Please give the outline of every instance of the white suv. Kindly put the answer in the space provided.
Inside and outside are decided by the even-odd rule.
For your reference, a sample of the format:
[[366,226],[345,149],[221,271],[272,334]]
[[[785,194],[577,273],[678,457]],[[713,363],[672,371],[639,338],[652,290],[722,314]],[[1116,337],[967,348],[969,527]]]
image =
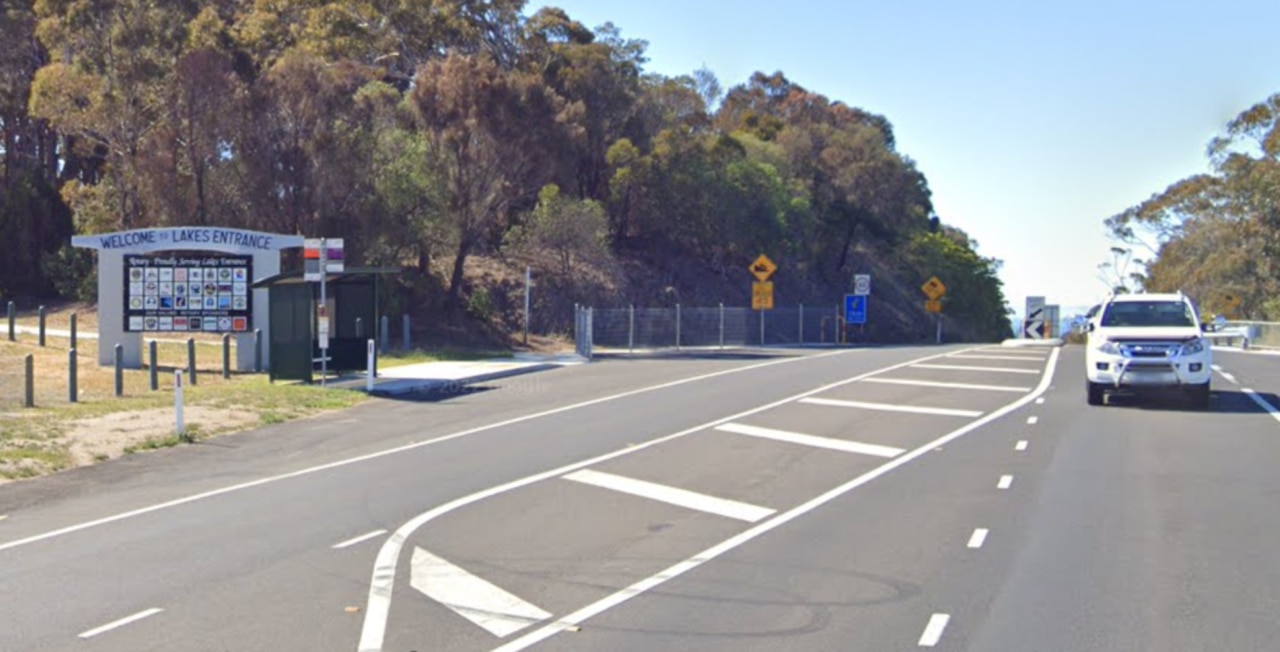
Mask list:
[[1204,338],[1195,307],[1185,295],[1178,294],[1130,294],[1116,295],[1107,300],[1087,325],[1086,380],[1087,401],[1091,406],[1104,404],[1104,392],[1111,390],[1171,389],[1182,392],[1187,402],[1196,408],[1205,409],[1209,406],[1212,357],[1211,344]]

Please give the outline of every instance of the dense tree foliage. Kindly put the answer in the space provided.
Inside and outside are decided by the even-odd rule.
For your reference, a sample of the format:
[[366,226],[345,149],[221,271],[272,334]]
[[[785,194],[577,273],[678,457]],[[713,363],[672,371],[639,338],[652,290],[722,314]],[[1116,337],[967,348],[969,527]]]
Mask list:
[[[445,306],[467,306],[469,261],[476,257],[534,264],[564,292],[576,292],[576,279],[635,274],[635,260],[658,285],[679,287],[686,297],[737,304],[747,262],[765,251],[783,266],[795,301],[838,301],[856,272],[899,275],[905,288],[932,274],[946,275],[959,319],[974,337],[1002,337],[1009,329],[995,261],[977,256],[973,242],[934,216],[927,179],[897,147],[890,120],[805,89],[780,73],[758,74],[726,91],[708,69],[670,78],[645,71],[647,45],[609,24],[590,29],[559,9],[546,8],[526,17],[524,0],[169,0],[0,0],[0,174],[0,230],[10,255],[0,261],[0,294],[74,294],[85,287],[86,257],[66,247],[71,234],[167,225],[221,225],[307,235],[344,236],[357,262],[401,266],[403,283]],[[617,302],[654,301],[644,283],[614,278],[604,285],[632,293]],[[923,314],[918,301],[903,298],[902,314]],[[1248,167],[1224,154],[1223,166]]]
[[1211,142],[1208,149],[1213,172],[1182,179],[1151,198],[1106,220],[1113,237],[1126,245],[1118,252],[1137,250],[1149,256],[1144,273],[1135,273],[1134,283],[1150,291],[1184,291],[1199,301],[1204,312],[1252,318],[1280,319],[1280,267],[1272,263],[1280,253],[1280,95],[1274,95],[1240,113],[1226,127],[1225,133]]

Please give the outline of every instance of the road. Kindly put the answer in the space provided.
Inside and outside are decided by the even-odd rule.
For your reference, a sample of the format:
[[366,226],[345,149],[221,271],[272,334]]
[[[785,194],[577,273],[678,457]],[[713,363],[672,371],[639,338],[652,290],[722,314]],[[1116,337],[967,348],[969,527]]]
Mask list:
[[351,411],[130,458],[39,480],[0,486],[0,650],[341,650],[711,650],[1262,650],[1280,636],[1280,565],[1277,461],[1280,457],[1280,357],[1221,351],[1210,411],[1188,411],[1170,403],[1123,400],[1096,409],[1084,405],[1083,350],[945,346],[813,351],[767,351],[604,361],[490,383],[465,393],[373,402]]

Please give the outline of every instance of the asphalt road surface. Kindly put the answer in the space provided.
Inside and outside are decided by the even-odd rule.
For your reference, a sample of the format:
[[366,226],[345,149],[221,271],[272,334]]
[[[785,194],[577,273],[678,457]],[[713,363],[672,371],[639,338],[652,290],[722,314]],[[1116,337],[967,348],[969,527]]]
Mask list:
[[1108,407],[1085,406],[1082,349],[947,346],[742,353],[615,359],[490,383],[461,393],[378,401],[344,412],[0,487],[0,651],[385,651],[920,650],[1269,650],[1280,640],[1280,412],[1280,356],[1219,351],[1210,411],[1185,410],[1175,403],[1114,397]]

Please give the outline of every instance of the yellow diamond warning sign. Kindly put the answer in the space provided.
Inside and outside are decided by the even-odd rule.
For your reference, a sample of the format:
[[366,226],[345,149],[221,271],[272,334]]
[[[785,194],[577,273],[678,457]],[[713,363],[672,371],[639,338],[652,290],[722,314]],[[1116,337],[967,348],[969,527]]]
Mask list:
[[921,288],[925,295],[930,299],[936,301],[946,293],[946,286],[935,276],[927,281]]
[[763,282],[767,281],[778,268],[766,255],[762,254],[749,266],[749,271],[755,276],[758,281]]

